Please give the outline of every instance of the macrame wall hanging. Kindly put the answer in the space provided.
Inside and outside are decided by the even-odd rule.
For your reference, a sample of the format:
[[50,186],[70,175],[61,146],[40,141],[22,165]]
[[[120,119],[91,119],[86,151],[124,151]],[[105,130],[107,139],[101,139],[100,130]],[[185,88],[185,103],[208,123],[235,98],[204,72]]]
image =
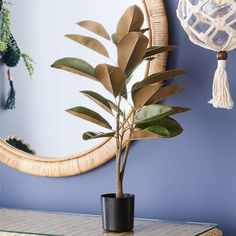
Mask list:
[[18,46],[16,41],[13,36],[10,30],[11,21],[10,20],[10,13],[8,7],[8,6],[12,4],[8,1],[0,0],[0,54],[1,62],[5,64],[8,67],[7,72],[7,77],[9,81],[10,86],[10,90],[8,94],[8,98],[6,100],[5,109],[15,109],[15,91],[13,83],[13,79],[12,75],[11,68],[17,66],[21,58],[22,58],[25,64],[27,70],[30,76],[32,77],[34,69],[33,66],[33,60],[28,54],[22,53]]
[[180,0],[177,11],[177,15],[184,29],[193,43],[205,48],[213,50],[217,52],[218,65],[215,73],[212,91],[212,99],[208,102],[216,108],[233,109],[233,101],[231,97],[226,68],[227,52],[236,48],[236,0]]

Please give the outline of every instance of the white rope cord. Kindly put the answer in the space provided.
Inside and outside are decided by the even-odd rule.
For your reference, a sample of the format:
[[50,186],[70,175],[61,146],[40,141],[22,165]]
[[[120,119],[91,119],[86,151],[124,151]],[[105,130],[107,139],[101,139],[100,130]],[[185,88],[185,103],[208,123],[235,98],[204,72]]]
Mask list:
[[[229,7],[231,10],[227,12],[222,16],[214,16],[219,12],[219,8],[215,7],[208,12],[205,12],[206,4],[212,4],[217,0],[199,0],[198,5],[192,5],[191,0],[180,0],[177,12],[177,15],[180,21],[182,26],[188,34],[192,42],[200,46],[212,50],[217,51],[228,51],[233,50],[236,46],[236,14],[235,16],[236,8],[236,2],[233,0],[220,0],[223,2],[228,3]],[[214,43],[213,38],[217,35],[219,31],[223,31],[229,36],[227,41],[221,45]],[[200,23],[205,23],[210,27],[204,32],[197,32],[196,26]],[[197,17],[193,25],[189,24],[189,20],[193,17]],[[209,35],[209,34],[214,28],[216,30]],[[213,40],[208,40],[209,36]],[[230,21],[226,21],[231,18],[233,19]],[[187,13],[186,17],[182,16]]]
[[[219,52],[230,51],[236,48],[236,0],[179,0],[179,6],[178,4],[177,14],[182,26],[188,35],[190,40],[195,44],[204,48]],[[208,102],[217,108],[233,109],[233,101],[231,97],[226,69],[226,58],[218,59],[218,66],[214,76],[212,96],[214,97]]]
[[232,109],[233,107],[233,102],[231,97],[229,93],[225,92],[228,91],[229,91],[229,85],[227,77],[227,73],[225,69],[226,65],[226,60],[218,60],[218,65],[217,69],[215,73],[213,86],[212,91],[212,95],[213,99],[212,99],[208,102],[213,105],[215,108],[222,107],[226,108],[227,109]]

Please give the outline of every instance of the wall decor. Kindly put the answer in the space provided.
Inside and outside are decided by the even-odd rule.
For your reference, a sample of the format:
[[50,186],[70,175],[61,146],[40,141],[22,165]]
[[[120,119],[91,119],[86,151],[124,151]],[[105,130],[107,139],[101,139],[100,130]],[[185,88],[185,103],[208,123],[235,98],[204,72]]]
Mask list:
[[[3,137],[14,134],[29,141],[37,151],[37,155],[32,155],[22,152],[7,144],[4,140],[0,140],[0,161],[5,164],[20,171],[31,174],[36,175],[52,177],[60,177],[76,175],[89,171],[104,164],[113,158],[116,154],[115,150],[116,144],[115,139],[111,137],[105,138],[101,142],[94,140],[89,148],[80,139],[76,129],[81,130],[78,119],[63,111],[69,106],[66,98],[60,95],[55,99],[60,99],[61,103],[65,101],[65,107],[58,106],[60,110],[59,116],[67,115],[68,122],[66,127],[62,133],[60,127],[56,124],[56,131],[53,128],[54,124],[60,117],[56,115],[49,127],[40,126],[40,129],[46,128],[45,137],[38,131],[38,123],[45,118],[48,124],[50,113],[55,113],[55,100],[52,95],[52,99],[47,101],[48,104],[52,104],[47,111],[47,116],[45,116],[45,104],[41,104],[41,95],[48,89],[50,96],[57,91],[45,86],[51,83],[51,87],[58,84],[65,77],[65,84],[63,84],[62,93],[66,85],[67,86],[76,81],[86,81],[79,78],[79,76],[50,68],[50,65],[57,57],[44,57],[43,50],[40,50],[40,56],[43,55],[42,59],[39,65],[39,57],[37,57],[37,66],[41,68],[39,72],[44,71],[49,67],[47,73],[51,73],[51,77],[46,74],[39,76],[46,81],[37,80],[37,92],[41,82],[42,88],[39,94],[31,99],[37,99],[38,107],[32,106],[33,113],[30,120],[33,126],[32,130],[36,132],[31,132],[29,137],[23,134],[15,131],[2,134]],[[163,45],[168,45],[168,27],[164,4],[162,0],[147,0],[145,1],[137,1],[145,10],[149,30],[145,33],[149,35],[150,46]],[[53,8],[48,8],[48,14],[51,18],[53,12],[54,16],[56,33],[58,30],[56,41],[54,34],[50,35],[50,30],[48,39],[43,33],[41,39],[46,43],[52,39],[52,43],[49,48],[55,47],[55,51],[59,53],[63,56],[67,53],[66,47],[61,47],[62,42],[67,42],[67,46],[73,45],[72,55],[79,56],[77,49],[82,50],[79,44],[75,44],[69,40],[65,40],[61,35],[68,33],[67,28],[77,20],[77,10],[67,23],[63,25],[64,29],[62,29],[62,23],[58,24],[58,16],[61,14],[53,4]],[[65,136],[66,140],[60,143],[62,147],[68,148],[69,144],[77,139],[80,140],[76,143],[81,144],[83,149],[78,151],[73,151],[74,154],[66,154],[61,156],[58,154],[53,154],[58,146],[51,148],[50,142],[47,138],[48,130],[54,132],[59,131],[58,136]],[[158,55],[146,64],[148,66],[137,73],[141,75],[141,79],[151,74],[164,71],[166,66],[167,56],[167,51]],[[48,0],[36,1],[31,7],[31,0],[23,0],[20,3],[16,1],[16,5],[18,4],[19,9],[31,10],[34,16],[38,13],[40,7],[45,8],[45,2]],[[42,140],[42,146],[48,145],[52,152],[52,157],[46,154],[40,155],[41,151],[30,138],[32,136]],[[32,20],[32,28],[42,32],[46,26],[42,23],[40,14],[39,13],[40,22]],[[119,10],[117,16],[118,18],[127,6],[127,2],[123,2],[122,12],[120,7],[121,3],[118,1],[111,4],[115,4]],[[74,0],[70,0],[73,4],[68,4],[67,11],[74,11],[74,4],[80,6],[78,1]],[[76,106],[78,99],[78,87],[72,86],[70,93],[74,94],[76,101]],[[66,131],[72,129],[69,134],[75,132],[76,137],[67,141]],[[114,31],[115,21],[113,26],[109,31],[111,35]],[[109,4],[110,1],[103,1],[98,4]],[[29,87],[30,92],[35,93],[34,88]],[[88,125],[84,125],[85,130],[90,129]],[[39,35],[35,34],[35,40],[38,40]],[[73,76],[77,79],[72,78],[69,81],[68,76]],[[78,26],[74,24],[75,30],[78,30]],[[39,66],[46,61],[42,68]],[[104,95],[101,87],[100,94]],[[74,118],[75,125],[71,124]],[[23,34],[23,39],[28,38]],[[95,85],[92,80],[87,80]],[[124,140],[125,143],[127,137],[125,135]],[[40,133],[39,138],[35,135]],[[41,47],[45,48],[45,43]],[[25,11],[21,14],[25,15]],[[44,52],[48,55],[48,51]],[[51,82],[55,77],[55,81]],[[94,58],[88,57],[92,60]],[[33,38],[34,35],[30,34]]]
[[236,2],[233,0],[180,0],[177,11],[177,15],[184,29],[193,43],[205,48],[216,51],[218,63],[214,78],[212,92],[212,99],[208,102],[216,108],[233,109],[233,101],[231,97],[226,68],[227,52],[236,48]]
[[11,25],[11,20],[10,15],[9,6],[12,5],[10,1],[2,0],[0,0],[0,15],[1,19],[0,32],[0,56],[1,62],[5,64],[8,68],[7,73],[7,77],[10,85],[10,89],[7,100],[6,99],[5,109],[15,109],[15,98],[16,94],[13,83],[13,79],[11,69],[12,68],[17,66],[21,58],[22,58],[24,62],[29,75],[32,77],[34,69],[33,66],[33,61],[31,57],[27,54],[25,53],[21,53],[21,51],[13,35],[12,34],[10,29]]
[[[53,63],[52,67],[74,73],[99,83],[113,96],[112,100],[108,99],[95,91],[87,90],[81,92],[113,117],[112,124],[96,111],[84,106],[77,106],[66,110],[71,114],[82,119],[95,124],[107,130],[103,131],[88,131],[83,134],[83,139],[87,140],[112,137],[116,143],[116,194],[102,194],[102,206],[103,226],[104,230],[120,232],[132,231],[134,224],[134,195],[130,194],[124,194],[123,189],[123,181],[130,148],[131,141],[139,140],[175,137],[182,133],[183,129],[177,121],[170,117],[170,116],[190,110],[182,107],[171,107],[160,103],[165,99],[175,94],[184,88],[179,85],[173,85],[165,86],[165,81],[185,73],[183,70],[175,70],[153,73],[135,84],[129,89],[128,85],[132,80],[132,75],[142,62],[146,60],[152,60],[155,55],[175,49],[174,47],[165,45],[148,47],[149,41],[145,34],[148,29],[143,29],[144,17],[141,9],[138,6],[134,5],[127,9],[121,17],[117,25],[115,33],[110,37],[108,32],[100,23],[88,20],[79,22],[78,25],[100,36],[113,41],[117,48],[117,62],[111,57],[111,64],[99,64],[94,67],[82,58],[65,57],[58,60]],[[109,52],[101,42],[96,38],[75,34],[68,34],[66,37],[109,58]],[[122,102],[129,103],[131,114],[127,115],[126,111],[122,106]],[[125,135],[127,137],[125,143],[124,140]],[[124,150],[124,156],[121,151]]]

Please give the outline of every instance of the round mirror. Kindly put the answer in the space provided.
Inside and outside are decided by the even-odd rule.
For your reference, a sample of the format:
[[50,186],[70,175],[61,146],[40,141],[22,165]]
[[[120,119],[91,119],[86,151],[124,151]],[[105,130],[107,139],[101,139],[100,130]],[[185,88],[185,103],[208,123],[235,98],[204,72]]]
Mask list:
[[[147,0],[142,2],[141,0],[129,0],[123,1],[113,0],[87,1],[69,0],[65,1],[47,0],[34,1],[28,0],[14,1],[11,10],[12,25],[11,29],[21,49],[30,54],[35,61],[35,72],[33,78],[28,78],[24,67],[18,66],[13,71],[13,76],[17,93],[16,109],[12,111],[1,110],[0,136],[4,138],[10,135],[15,135],[24,139],[34,148],[37,156],[25,154],[7,145],[4,141],[0,141],[0,161],[12,167],[28,173],[49,176],[62,176],[78,174],[96,167],[106,162],[114,156],[114,141],[110,139],[87,141],[82,141],[82,133],[91,130],[97,130],[95,126],[68,114],[65,110],[72,107],[80,105],[96,109],[108,120],[112,119],[84,96],[79,91],[92,89],[108,98],[111,96],[98,84],[78,76],[49,67],[55,60],[65,57],[78,57],[84,59],[94,66],[101,63],[113,63],[112,61],[64,37],[65,34],[85,34],[92,37],[93,34],[80,27],[76,23],[82,20],[94,20],[103,24],[110,34],[114,33],[119,18],[128,7],[135,4],[141,7],[146,14],[146,20],[144,28],[150,28],[149,34],[151,35],[150,41],[152,45],[166,45],[168,32],[164,6],[162,1]],[[144,78],[145,73],[149,70],[156,71],[165,69],[166,55],[164,54],[151,62],[142,64],[133,76],[133,83]],[[101,38],[102,42],[110,52],[110,57],[116,59],[116,47],[111,43]],[[128,110],[130,106],[124,105]],[[1,71],[5,70],[2,65]]]

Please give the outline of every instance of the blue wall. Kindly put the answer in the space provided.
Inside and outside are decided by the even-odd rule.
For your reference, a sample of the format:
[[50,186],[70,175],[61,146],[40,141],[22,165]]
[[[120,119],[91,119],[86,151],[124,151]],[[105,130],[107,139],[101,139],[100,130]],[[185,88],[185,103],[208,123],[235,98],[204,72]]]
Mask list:
[[[186,86],[186,90],[167,102],[172,105],[178,105],[190,107],[193,111],[178,116],[178,120],[182,123],[185,130],[184,134],[175,139],[139,142],[133,144],[125,179],[125,190],[136,194],[136,217],[147,217],[163,219],[214,222],[218,223],[223,230],[225,236],[236,236],[236,230],[236,127],[236,108],[230,111],[213,109],[207,102],[211,96],[211,90],[212,78],[216,64],[215,53],[200,48],[190,43],[175,16],[175,10],[177,6],[177,1],[170,0],[166,2],[169,16],[170,34],[171,43],[179,46],[178,50],[170,56],[169,67],[185,68],[189,71],[188,75],[175,80]],[[99,213],[100,208],[99,195],[103,193],[114,191],[114,175],[115,163],[113,161],[96,170],[80,176],[60,179],[54,179],[31,176],[18,172],[2,165],[0,167],[0,207],[8,207],[60,211],[87,213]],[[233,97],[236,98],[235,66],[236,53],[232,52],[228,64],[228,68]]]

